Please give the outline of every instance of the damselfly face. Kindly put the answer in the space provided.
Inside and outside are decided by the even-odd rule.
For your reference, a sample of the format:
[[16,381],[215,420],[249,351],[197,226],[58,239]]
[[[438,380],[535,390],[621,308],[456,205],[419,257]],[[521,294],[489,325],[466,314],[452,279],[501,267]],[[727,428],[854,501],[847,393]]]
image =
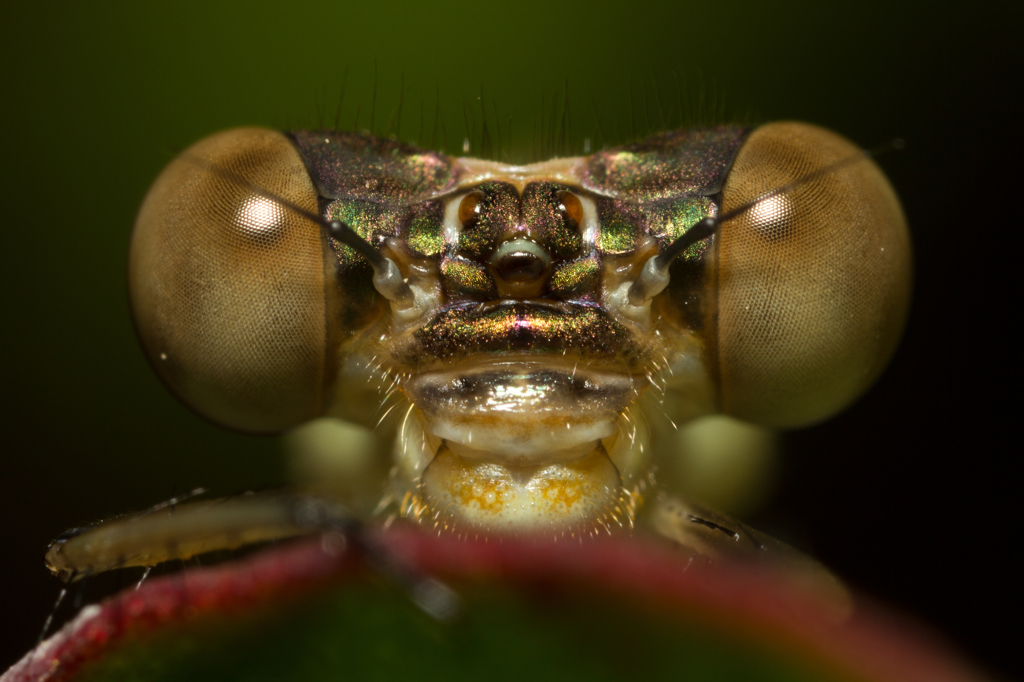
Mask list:
[[[233,130],[201,141],[172,162],[149,191],[136,225],[130,256],[131,303],[144,350],[166,385],[196,411],[230,428],[265,433],[284,431],[326,414],[371,426],[391,407],[397,410],[391,476],[382,485],[382,508],[433,528],[474,535],[529,531],[561,537],[630,526],[657,490],[656,462],[675,454],[650,438],[649,421],[669,417],[675,424],[716,412],[768,426],[795,426],[823,419],[851,402],[876,378],[895,348],[907,310],[910,276],[909,241],[899,203],[881,172],[869,159],[845,164],[859,150],[829,131],[785,122],[751,130],[727,127],[673,132],[593,155],[521,166],[444,155],[361,134],[307,131],[284,134],[258,129]],[[679,241],[696,225],[704,238]]]

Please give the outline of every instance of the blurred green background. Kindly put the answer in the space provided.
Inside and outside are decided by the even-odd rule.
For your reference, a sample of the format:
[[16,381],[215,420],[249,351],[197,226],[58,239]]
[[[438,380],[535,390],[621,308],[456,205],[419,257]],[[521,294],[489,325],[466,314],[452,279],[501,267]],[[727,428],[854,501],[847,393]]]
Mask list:
[[451,152],[464,131],[463,106],[476,107],[481,88],[503,118],[513,116],[513,146],[531,145],[540,107],[567,83],[574,131],[585,136],[599,109],[604,130],[649,110],[629,104],[629,95],[674,98],[676,73],[697,109],[701,93],[731,120],[801,119],[827,126],[866,146],[903,136],[909,150],[880,160],[905,203],[916,247],[917,289],[908,334],[889,371],[864,400],[834,421],[789,436],[778,493],[757,522],[797,540],[858,588],[933,625],[984,665],[1008,674],[1021,672],[1012,633],[996,623],[1012,584],[1006,550],[1021,513],[1007,512],[1020,443],[997,444],[1005,432],[996,390],[1010,370],[1003,362],[1004,317],[1012,312],[1000,280],[1012,271],[1001,236],[1021,219],[1001,198],[1021,79],[1020,10],[975,4],[968,10],[931,4],[866,2],[825,8],[818,2],[592,2],[275,3],[6,5],[0,25],[3,107],[2,262],[3,460],[0,493],[4,558],[0,572],[0,670],[31,646],[59,587],[41,567],[47,541],[66,527],[141,508],[198,485],[223,493],[282,483],[285,472],[277,441],[227,433],[193,415],[162,389],[136,345],[125,294],[126,251],[134,214],[150,182],[176,152],[207,134],[233,126],[309,127],[332,122],[347,69],[342,124],[367,126],[377,70],[376,129],[382,133],[404,85],[402,136],[417,138],[422,105],[429,130],[435,105],[441,104]]

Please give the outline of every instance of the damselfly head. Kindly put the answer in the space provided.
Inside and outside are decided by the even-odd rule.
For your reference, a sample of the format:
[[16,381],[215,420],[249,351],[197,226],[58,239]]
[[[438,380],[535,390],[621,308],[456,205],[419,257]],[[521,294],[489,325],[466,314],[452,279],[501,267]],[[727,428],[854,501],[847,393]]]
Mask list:
[[[910,244],[899,203],[880,170],[867,158],[815,174],[860,152],[833,133],[804,124],[780,123],[751,130],[730,126],[665,133],[621,148],[523,166],[444,155],[359,133],[238,129],[202,140],[173,161],[150,190],[136,224],[129,258],[132,310],[146,354],[162,379],[187,405],[216,422],[241,430],[273,434],[326,414],[373,426],[383,399],[400,405],[387,498],[397,513],[424,524],[465,534],[530,531],[577,536],[631,524],[653,489],[656,458],[673,456],[651,442],[646,414],[682,422],[715,412],[770,426],[795,426],[823,419],[855,399],[878,375],[895,347],[906,315],[910,284]],[[693,228],[709,231],[676,253],[669,248]]]

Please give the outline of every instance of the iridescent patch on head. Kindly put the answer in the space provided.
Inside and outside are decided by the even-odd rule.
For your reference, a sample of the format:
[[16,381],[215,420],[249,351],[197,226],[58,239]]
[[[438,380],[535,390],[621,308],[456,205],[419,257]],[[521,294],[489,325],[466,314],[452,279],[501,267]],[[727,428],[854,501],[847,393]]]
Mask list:
[[[717,209],[713,198],[702,196],[682,196],[641,203],[598,196],[596,202],[600,225],[595,244],[598,251],[605,254],[619,255],[633,251],[643,237],[653,237],[663,245],[667,244],[681,236],[690,228],[702,219],[714,215]],[[690,249],[681,257],[689,258],[699,253],[706,243],[700,241],[698,249]]]
[[568,192],[572,189],[562,184],[547,182],[534,182],[525,187],[522,199],[522,218],[518,229],[524,237],[545,245],[556,259],[567,259],[578,253],[582,246],[582,236],[578,226],[568,223],[560,207],[562,203],[561,193]]
[[599,285],[601,266],[599,258],[596,255],[568,262],[555,270],[549,282],[549,294],[556,299],[565,300],[575,297],[586,300],[591,300]]
[[412,206],[403,232],[407,246],[422,256],[437,256],[442,252],[444,245],[441,226],[443,222],[444,209],[442,201],[427,201]]
[[458,176],[451,159],[441,154],[427,151],[395,140],[378,138],[368,134],[325,131],[297,131],[290,134],[296,144],[321,196],[328,199],[360,199],[382,204],[406,205],[441,195],[455,186]]
[[458,252],[466,257],[476,259],[482,258],[489,254],[506,234],[514,232],[520,224],[520,201],[518,193],[514,185],[504,182],[487,182],[475,187],[472,193],[477,200],[477,210],[471,220],[463,224],[458,239]]
[[441,260],[440,273],[445,290],[449,297],[476,299],[490,299],[496,297],[496,287],[484,267],[466,259],[445,257]]
[[525,186],[521,197],[514,185],[504,182],[486,182],[474,188],[470,194],[476,203],[472,219],[462,225],[457,249],[465,257],[477,259],[485,257],[502,242],[514,239],[524,239],[543,245],[555,259],[566,259],[578,255],[582,247],[582,236],[578,225],[569,223],[563,206],[564,196],[573,190],[567,185],[549,182],[534,182]]
[[616,361],[627,366],[642,363],[647,349],[631,332],[599,307],[578,305],[569,310],[520,302],[515,302],[481,310],[478,305],[467,305],[442,311],[434,320],[416,331],[404,349],[396,349],[395,358],[413,365],[420,364],[424,357],[447,360],[514,353],[562,356],[569,353],[582,354],[591,359]]
[[[362,200],[335,200],[328,203],[324,212],[327,219],[344,223],[370,244],[382,246],[388,238],[399,237],[404,245],[423,256],[434,256],[439,254],[443,245],[441,226],[443,219],[443,207],[440,201],[427,201],[411,206],[397,206]],[[353,267],[365,262],[354,250],[331,237],[327,237],[342,268]]]
[[588,158],[582,186],[597,194],[637,203],[644,203],[660,199],[690,196],[710,196],[718,193],[730,166],[749,129],[735,126],[721,126],[713,128],[671,131],[658,134],[636,143],[597,153]]
[[[401,237],[406,246],[421,255],[432,256],[439,254],[443,244],[441,233],[443,210],[440,202],[432,199],[451,190],[458,181],[457,165],[448,157],[393,140],[377,138],[367,134],[329,131],[297,131],[290,134],[297,147],[323,201],[325,217],[345,223],[371,244],[381,246],[389,237]],[[361,259],[349,248],[330,238],[340,268],[359,268]]]

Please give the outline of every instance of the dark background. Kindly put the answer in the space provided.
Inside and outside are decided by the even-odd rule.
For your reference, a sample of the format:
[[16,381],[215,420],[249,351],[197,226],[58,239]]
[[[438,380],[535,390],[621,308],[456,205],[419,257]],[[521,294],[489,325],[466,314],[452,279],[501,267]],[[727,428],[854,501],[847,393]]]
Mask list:
[[31,647],[59,586],[41,566],[46,543],[64,528],[146,506],[199,484],[221,493],[282,483],[285,472],[277,441],[236,435],[209,425],[178,404],[157,382],[136,345],[125,301],[125,261],[133,216],[149,183],[177,150],[216,130],[247,124],[284,127],[317,125],[321,109],[331,122],[346,66],[349,70],[343,121],[349,126],[358,103],[366,126],[376,64],[378,133],[398,100],[401,77],[407,85],[403,137],[416,137],[421,102],[430,116],[439,93],[450,139],[461,136],[463,101],[473,105],[481,88],[513,122],[513,143],[529,146],[540,101],[568,83],[575,130],[593,126],[592,97],[605,123],[628,120],[630,87],[638,99],[645,81],[675,94],[674,69],[690,92],[723,103],[728,117],[814,121],[869,146],[902,135],[908,151],[880,159],[904,203],[916,248],[916,291],[907,334],[887,374],[855,407],[825,424],[789,435],[780,488],[764,520],[789,526],[804,545],[861,591],[932,626],[989,671],[1019,676],[1019,628],[1006,622],[1022,606],[1009,558],[1022,519],[1010,502],[1021,486],[1019,429],[1010,431],[1008,321],[1017,314],[1008,292],[1020,216],[1019,193],[1009,192],[1021,110],[1013,92],[1021,89],[1020,11],[976,4],[954,12],[933,4],[856,3],[856,9],[823,9],[819,3],[713,2],[660,4],[635,0],[628,2],[429,3],[231,3],[189,11],[179,3],[5,9],[1,25],[3,150],[1,278],[3,467],[0,477],[0,671]]

